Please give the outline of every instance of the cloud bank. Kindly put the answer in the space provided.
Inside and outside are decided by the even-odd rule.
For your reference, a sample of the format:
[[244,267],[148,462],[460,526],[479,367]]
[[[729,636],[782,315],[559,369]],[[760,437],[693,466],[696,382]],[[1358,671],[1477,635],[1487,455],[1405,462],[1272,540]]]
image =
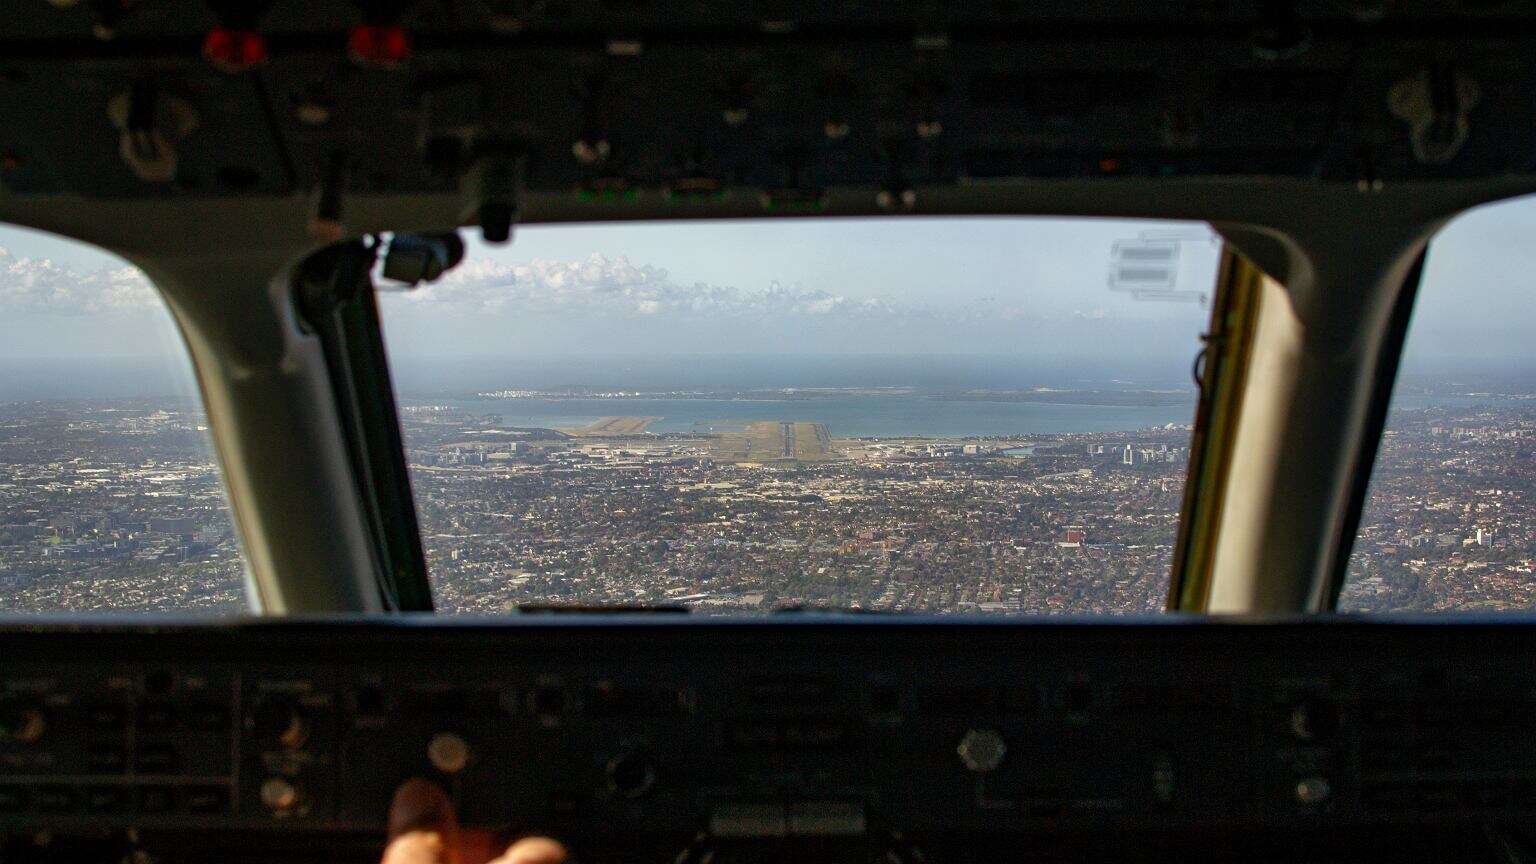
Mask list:
[[[981,298],[943,306],[906,302],[886,297],[858,297],[774,281],[759,289],[673,281],[665,268],[636,264],[622,256],[612,258],[596,253],[579,260],[536,260],[515,264],[482,259],[466,262],[439,282],[401,295],[398,301],[421,312],[433,311],[474,317],[510,313],[522,316],[554,315],[588,317],[711,319],[715,318],[892,320],[962,322],[1051,318],[1025,306],[1001,303],[995,298]],[[1070,317],[1077,319],[1103,319],[1107,313],[1100,307],[1074,310]]]
[[[764,280],[747,287],[675,280],[664,268],[594,253],[577,259],[538,259],[516,263],[480,258],[469,260],[439,282],[410,291],[388,293],[380,300],[389,348],[398,358],[443,354],[560,354],[600,352],[639,355],[759,353],[773,354],[1026,353],[1059,358],[1171,357],[1169,368],[1183,375],[1203,311],[1183,308],[1179,318],[1144,318],[1139,310],[1102,309],[1099,291],[1082,291],[1080,308],[1057,297],[1051,307],[1031,306],[1022,285],[1014,297],[1004,284],[991,296],[947,297],[944,271],[935,267],[935,284],[906,292],[870,277],[845,294],[834,285],[809,287]],[[162,303],[141,272],[115,261],[92,268],[0,251],[0,353],[65,355],[182,353]]]
[[[517,264],[484,259],[467,261],[436,284],[386,295],[380,303],[391,351],[399,356],[606,353],[642,355],[759,353],[780,354],[1027,353],[1060,357],[1099,357],[1108,354],[1137,361],[1152,355],[1172,357],[1175,374],[1184,376],[1205,312],[1193,304],[1174,310],[1115,309],[1104,301],[1130,302],[1103,289],[1083,290],[1074,304],[1075,286],[1056,286],[1049,306],[1031,302],[1025,285],[999,285],[996,294],[949,297],[943,269],[934,267],[936,283],[915,290],[863,279],[846,294],[833,285],[809,287],[768,280],[749,287],[674,280],[665,268],[635,263],[627,258],[594,254],[575,260],[536,259]],[[967,274],[953,274],[958,286]]]
[[89,271],[80,271],[59,264],[50,259],[19,256],[0,246],[0,311],[22,314],[85,315],[118,312],[135,312],[156,309],[161,303],[142,272],[130,266],[104,267]]
[[[1037,319],[1047,317],[1025,307],[1000,303],[991,297],[941,307],[880,297],[858,297],[774,281],[761,288],[675,282],[664,268],[595,253],[577,261],[537,259],[524,263],[510,263],[487,259],[469,260],[436,283],[390,297],[388,304],[424,313],[481,318],[501,315],[647,319],[780,318],[950,322]],[[106,266],[91,270],[74,269],[47,258],[19,256],[0,246],[0,313],[71,316],[129,313],[160,309],[160,300],[143,274],[133,266]],[[1073,311],[1072,318],[1098,319],[1106,315],[1101,308]]]
[[[582,260],[563,261],[536,259],[527,263],[513,264],[484,259],[467,261],[439,282],[401,295],[399,301],[451,314],[478,316],[507,312],[521,315],[650,316],[873,315],[911,314],[923,311],[879,299],[860,299],[773,282],[759,291],[694,282],[682,285],[671,280],[666,269],[593,254]],[[88,315],[159,308],[159,299],[142,272],[129,265],[83,270],[74,269],[47,258],[19,256],[0,246],[0,311],[25,314]]]
[[916,311],[878,298],[861,299],[774,282],[758,290],[701,283],[684,284],[673,281],[665,268],[635,264],[623,256],[612,258],[596,253],[583,259],[563,261],[541,259],[515,264],[482,259],[467,261],[440,282],[406,294],[403,301],[473,316],[506,311],[522,315],[563,314],[646,317],[668,315],[696,316],[781,315],[819,316],[840,314],[877,315]]

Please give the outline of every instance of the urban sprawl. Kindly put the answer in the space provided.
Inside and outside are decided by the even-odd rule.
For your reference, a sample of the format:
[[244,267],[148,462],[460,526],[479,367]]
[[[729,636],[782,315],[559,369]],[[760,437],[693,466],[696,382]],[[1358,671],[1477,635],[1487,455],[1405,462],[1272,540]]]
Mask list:
[[[613,415],[577,429],[510,428],[498,417],[453,405],[407,404],[401,413],[436,604],[444,612],[498,613],[549,606],[675,606],[722,615],[818,609],[945,613],[1149,613],[1164,607],[1188,459],[1189,427],[1168,426],[1125,432],[962,438],[847,438],[805,417],[718,425],[688,434],[651,432],[655,417],[625,416],[617,398]],[[241,561],[199,410],[183,405],[75,401],[0,405],[0,611],[133,610],[231,612],[243,610]],[[1536,406],[1503,398],[1394,412],[1382,447],[1341,605],[1357,611],[1503,610],[1536,608],[1532,544],[1536,537]]]

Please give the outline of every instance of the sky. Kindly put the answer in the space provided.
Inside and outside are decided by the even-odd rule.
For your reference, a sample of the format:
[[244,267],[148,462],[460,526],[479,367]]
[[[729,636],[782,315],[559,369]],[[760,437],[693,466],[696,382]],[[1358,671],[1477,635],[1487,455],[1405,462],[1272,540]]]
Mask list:
[[[1200,300],[1213,281],[1218,247],[1201,223],[995,217],[991,218],[581,224],[521,227],[511,245],[491,248],[471,238],[466,261],[437,284],[381,296],[388,348],[398,367],[446,356],[769,354],[773,355],[922,354],[1017,355],[1071,362],[1099,358],[1128,369],[1185,370],[1210,312]],[[184,352],[157,297],[134,268],[91,247],[58,237],[0,226],[0,359],[128,356],[176,365]],[[1434,241],[1410,337],[1409,359],[1531,359],[1536,276],[1536,198],[1496,204],[1465,214]],[[1176,287],[1188,298],[1181,302],[1139,299],[1111,284],[1114,245],[1155,235],[1179,237]]]
[[[1198,302],[1148,303],[1109,289],[1111,246],[1151,230],[1180,233],[1178,279],[1202,295],[1213,278],[1217,249],[1204,225],[1193,224],[1007,219],[929,219],[619,224],[523,227],[511,245],[491,248],[472,238],[466,262],[437,284],[411,291],[388,291],[381,301],[393,354],[708,353],[1055,353],[1083,340],[1114,333],[1119,350],[1135,354],[1149,340],[1140,328],[1176,322],[1181,336],[1196,333],[1206,314]],[[131,319],[153,317],[158,302],[136,271],[117,260],[61,239],[0,227],[0,356],[157,353],[157,328],[125,325]]]
[[[1127,357],[1159,352],[1173,341],[1188,344],[1205,317],[1197,302],[1145,303],[1109,289],[1110,249],[1115,240],[1138,238],[1148,225],[1011,219],[962,220],[806,220],[772,223],[689,223],[529,228],[506,250],[471,249],[472,259],[436,286],[386,297],[381,302],[392,353],[403,356],[441,353],[806,354],[1101,354],[1107,338]],[[1218,248],[1203,225],[1184,225],[1180,275],[1189,283],[1211,284]]]

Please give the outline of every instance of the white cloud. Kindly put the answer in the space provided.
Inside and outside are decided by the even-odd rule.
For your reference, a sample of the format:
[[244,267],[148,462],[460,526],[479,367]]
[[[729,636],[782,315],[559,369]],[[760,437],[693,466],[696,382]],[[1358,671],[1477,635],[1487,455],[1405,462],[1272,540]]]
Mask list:
[[693,317],[749,316],[847,316],[870,317],[931,314],[925,309],[878,298],[856,298],[830,292],[772,282],[761,290],[701,283],[684,284],[672,280],[665,268],[635,264],[625,257],[611,258],[595,253],[579,261],[536,259],[521,265],[488,260],[468,261],[436,283],[401,296],[401,300],[452,313],[476,315],[506,311],[522,315],[567,314],[601,317],[654,316]]
[[47,258],[18,257],[0,246],[0,312],[67,315],[78,315],[134,312],[158,308],[161,302],[141,272],[130,266],[104,267],[91,271],[77,271]]
[[[473,258],[434,284],[384,296],[381,307],[392,352],[402,355],[458,354],[671,353],[1032,353],[1053,357],[1096,358],[1108,353],[1143,360],[1160,350],[1170,355],[1175,374],[1182,375],[1201,319],[1200,310],[1181,304],[1182,319],[1148,317],[1141,303],[1124,312],[1085,301],[1082,309],[1036,301],[1032,292],[999,285],[996,293],[963,292],[963,274],[954,276],[954,289],[939,280],[920,291],[886,284],[873,276],[850,284],[844,294],[840,280],[813,287],[763,280],[750,287],[678,281],[662,268],[596,254],[573,260],[536,259],[519,263]],[[1049,288],[1059,293],[1078,290],[1066,284]]]
[[[389,296],[388,305],[433,317],[493,319],[506,315],[521,319],[692,321],[699,322],[734,320],[745,326],[774,321],[855,325],[861,323],[985,326],[1024,322],[1044,322],[1057,317],[1027,305],[1002,303],[992,296],[961,302],[931,305],[884,297],[860,297],[773,281],[760,288],[677,282],[663,268],[596,253],[579,260],[536,259],[520,264],[484,258],[467,260],[437,283]],[[124,264],[80,271],[47,258],[16,256],[0,246],[0,313],[70,316],[127,314],[162,308],[161,300],[140,271]],[[1099,321],[1112,317],[1103,308],[1071,312],[1070,320]]]

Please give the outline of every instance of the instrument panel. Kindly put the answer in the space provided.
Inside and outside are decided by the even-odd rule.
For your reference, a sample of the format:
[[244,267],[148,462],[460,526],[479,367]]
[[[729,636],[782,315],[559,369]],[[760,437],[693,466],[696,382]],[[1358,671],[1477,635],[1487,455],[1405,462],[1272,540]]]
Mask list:
[[471,210],[488,174],[516,176],[511,188],[581,206],[675,203],[683,212],[717,213],[738,193],[765,214],[820,212],[828,192],[885,193],[883,209],[904,210],[900,193],[1006,180],[1287,176],[1336,182],[1368,191],[1393,181],[1486,178],[1531,171],[1531,11],[1525,3],[1457,2],[1042,2],[853,4],[502,0],[453,5],[409,2],[213,3],[181,1],[26,4],[0,22],[7,58],[0,72],[0,117],[16,133],[0,143],[0,184],[13,195],[139,199],[365,194],[463,194]]
[[463,822],[510,835],[547,831],[595,861],[614,849],[696,850],[763,843],[858,844],[874,857],[967,859],[952,850],[958,837],[974,852],[1014,837],[1078,836],[1086,841],[1187,832],[1319,832],[1517,821],[1536,813],[1536,750],[1527,743],[1536,713],[1536,670],[1518,661],[1536,649],[1536,629],[1492,624],[1362,623],[955,623],[852,619],[731,624],[644,617],[573,621],[560,616],[515,624],[380,622],[137,627],[17,625],[0,629],[0,832],[127,831],[381,838],[392,789],[413,775],[437,780],[459,804]]

